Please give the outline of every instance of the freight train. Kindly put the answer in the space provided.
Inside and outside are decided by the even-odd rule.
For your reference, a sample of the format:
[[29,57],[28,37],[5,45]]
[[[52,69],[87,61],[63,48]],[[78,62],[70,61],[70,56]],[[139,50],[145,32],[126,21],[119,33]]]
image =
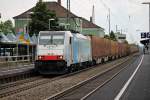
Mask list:
[[77,33],[72,33],[69,31],[43,31],[39,32],[36,58],[35,65],[35,69],[41,74],[63,74],[67,72],[71,72],[77,70],[87,67],[104,62],[110,60],[129,55],[130,54],[137,52],[138,50],[137,46],[133,45],[129,45],[124,43],[118,43],[118,42],[107,39],[94,36],[85,36],[81,34]]

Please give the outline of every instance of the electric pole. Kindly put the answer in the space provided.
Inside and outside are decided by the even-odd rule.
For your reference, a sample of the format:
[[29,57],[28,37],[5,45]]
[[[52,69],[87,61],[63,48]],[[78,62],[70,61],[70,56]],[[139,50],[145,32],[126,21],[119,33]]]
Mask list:
[[116,25],[116,34],[118,31],[118,25]]
[[67,28],[68,30],[69,20],[70,14],[69,16],[70,10],[70,0],[67,0],[67,25],[68,23]]
[[111,25],[110,18],[110,8],[108,9],[109,13],[108,15],[109,21],[109,35],[111,30],[111,26],[110,23]]

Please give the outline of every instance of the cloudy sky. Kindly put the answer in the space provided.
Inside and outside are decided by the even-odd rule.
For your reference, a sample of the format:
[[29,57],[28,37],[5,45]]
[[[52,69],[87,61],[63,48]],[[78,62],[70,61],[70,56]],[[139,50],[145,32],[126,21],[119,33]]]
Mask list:
[[[71,2],[71,11],[77,15],[83,17],[84,17],[89,20],[89,19],[92,14],[92,6],[95,5],[95,23],[100,26],[104,28],[107,33],[108,31],[108,8],[110,8],[111,16],[111,30],[116,31],[116,25],[118,26],[118,30],[122,30],[124,34],[128,35],[127,36],[127,40],[131,43],[137,43],[140,39],[140,32],[147,32],[148,30],[148,19],[149,21],[148,12],[148,5],[146,5],[140,4],[143,2],[150,1],[150,0],[70,0]],[[12,17],[16,16],[34,6],[38,0],[0,0],[0,13],[2,14],[2,18],[0,20],[2,21],[10,19],[13,20]],[[68,0],[62,0],[62,4],[65,8],[66,6],[66,1]],[[43,0],[46,1],[58,1],[56,0]]]

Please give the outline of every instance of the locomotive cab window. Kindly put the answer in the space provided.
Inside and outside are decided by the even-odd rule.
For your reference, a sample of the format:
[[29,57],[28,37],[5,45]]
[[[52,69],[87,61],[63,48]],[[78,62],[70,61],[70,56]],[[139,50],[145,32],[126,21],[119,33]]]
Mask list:
[[64,43],[64,36],[62,35],[53,35],[52,38],[52,44],[57,45],[63,45]]
[[63,45],[64,43],[64,35],[63,35],[59,34],[61,35],[57,34],[58,35],[51,34],[45,35],[47,34],[42,34],[39,39],[39,44],[42,45]]
[[42,45],[47,45],[51,44],[51,36],[40,36],[39,40],[39,44]]

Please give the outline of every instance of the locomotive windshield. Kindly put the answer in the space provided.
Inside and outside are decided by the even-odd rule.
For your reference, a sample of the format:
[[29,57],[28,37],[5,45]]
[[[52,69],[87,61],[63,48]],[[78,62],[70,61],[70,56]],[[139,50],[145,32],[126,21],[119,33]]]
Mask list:
[[64,35],[59,34],[53,35],[55,34],[44,35],[44,34],[40,36],[39,39],[39,44],[42,45],[63,45],[64,43]]
[[63,45],[64,41],[64,36],[62,35],[52,35],[52,44]]

